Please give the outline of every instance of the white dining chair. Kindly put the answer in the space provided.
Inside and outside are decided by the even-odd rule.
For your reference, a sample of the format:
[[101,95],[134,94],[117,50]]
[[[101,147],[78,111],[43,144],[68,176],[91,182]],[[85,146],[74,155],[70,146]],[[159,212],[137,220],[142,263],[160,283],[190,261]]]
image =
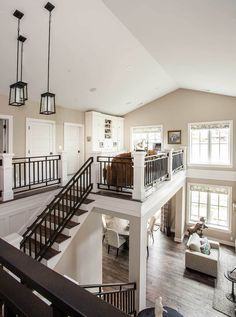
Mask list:
[[105,215],[102,215],[102,219],[103,231],[103,242],[106,237],[107,227]]
[[117,231],[110,229],[107,228],[106,235],[108,246],[108,254],[109,254],[111,246],[115,248],[116,248],[117,252],[117,257],[119,253],[119,249],[126,241],[126,239],[118,234]]
[[147,232],[148,234],[148,240],[151,237],[153,241],[154,244],[154,234],[153,234],[155,230],[156,218],[155,216],[152,216],[148,224]]

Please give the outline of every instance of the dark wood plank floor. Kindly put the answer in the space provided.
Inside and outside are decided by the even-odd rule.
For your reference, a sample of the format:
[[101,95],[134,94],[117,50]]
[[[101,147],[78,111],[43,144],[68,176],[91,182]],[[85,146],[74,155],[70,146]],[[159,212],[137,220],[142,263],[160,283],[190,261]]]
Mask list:
[[[147,306],[152,306],[158,296],[162,296],[164,305],[172,307],[176,309],[186,317],[221,317],[226,316],[212,309],[212,303],[214,288],[214,279],[199,273],[185,270],[184,261],[185,243],[180,244],[174,243],[173,238],[166,237],[158,230],[155,234],[155,242],[149,246],[150,255],[147,262]],[[116,253],[113,249],[108,256],[105,245],[103,251],[103,283],[122,282],[128,282],[128,249],[121,250],[118,258],[116,258]],[[221,246],[221,256],[227,256],[227,254],[234,254],[234,249],[229,247]]]

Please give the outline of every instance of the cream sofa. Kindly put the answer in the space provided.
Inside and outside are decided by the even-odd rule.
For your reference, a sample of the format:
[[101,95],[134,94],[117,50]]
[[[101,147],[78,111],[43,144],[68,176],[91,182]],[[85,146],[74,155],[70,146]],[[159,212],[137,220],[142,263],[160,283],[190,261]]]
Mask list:
[[201,238],[197,235],[199,234],[193,233],[195,234],[191,235],[188,241],[187,246],[188,248],[185,253],[185,267],[191,269],[201,272],[214,277],[217,277],[217,270],[219,258],[220,247],[219,243],[214,241],[208,240],[210,244],[211,247],[210,254],[208,255],[201,253],[200,247],[201,245]]

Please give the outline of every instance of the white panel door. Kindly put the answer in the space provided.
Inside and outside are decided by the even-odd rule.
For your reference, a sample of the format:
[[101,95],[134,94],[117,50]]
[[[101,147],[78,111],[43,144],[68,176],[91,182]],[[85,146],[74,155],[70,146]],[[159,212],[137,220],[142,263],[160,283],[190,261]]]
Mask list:
[[67,167],[68,175],[73,174],[77,172],[81,166],[83,162],[83,127],[80,125],[75,124],[71,123],[65,123],[64,126],[64,151],[66,152],[67,156]]
[[41,120],[31,119],[27,119],[26,134],[27,138],[26,145],[27,146],[26,151],[26,155],[29,156],[38,156],[49,155],[54,154],[55,150],[55,122],[53,121]]

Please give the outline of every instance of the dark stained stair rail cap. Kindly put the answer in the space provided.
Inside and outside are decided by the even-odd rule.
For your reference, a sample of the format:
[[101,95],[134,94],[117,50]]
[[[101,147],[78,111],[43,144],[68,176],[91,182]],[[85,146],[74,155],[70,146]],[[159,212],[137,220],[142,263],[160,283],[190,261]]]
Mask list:
[[78,285],[65,278],[65,277],[36,261],[0,238],[0,264],[7,268],[23,281],[28,287],[35,290],[52,303],[52,306],[59,310],[67,316],[80,317],[128,317],[128,315],[120,311],[104,301],[98,298]]

